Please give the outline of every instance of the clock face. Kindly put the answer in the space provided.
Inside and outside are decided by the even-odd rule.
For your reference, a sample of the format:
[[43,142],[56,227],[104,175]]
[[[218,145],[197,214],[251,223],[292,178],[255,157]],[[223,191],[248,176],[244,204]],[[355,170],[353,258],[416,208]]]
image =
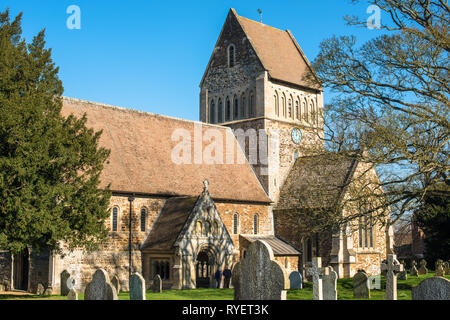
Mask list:
[[291,132],[291,136],[294,143],[296,144],[300,144],[302,138],[302,134],[300,129],[298,128],[293,128]]

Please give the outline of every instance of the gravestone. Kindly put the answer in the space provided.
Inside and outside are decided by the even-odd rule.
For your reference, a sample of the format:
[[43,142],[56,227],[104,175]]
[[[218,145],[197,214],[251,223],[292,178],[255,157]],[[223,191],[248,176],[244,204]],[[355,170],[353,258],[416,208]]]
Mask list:
[[321,258],[319,257],[313,257],[312,260],[312,264],[313,266],[307,270],[307,274],[312,276],[313,286],[313,299],[316,300],[323,300],[323,281],[322,277],[326,269],[321,267]]
[[418,286],[412,288],[412,300],[450,300],[450,280],[442,277],[432,277],[424,280],[420,282]]
[[53,294],[53,292],[52,288],[47,288],[44,293],[44,295],[48,296]]
[[411,276],[418,276],[418,271],[416,265],[417,267],[417,262],[414,260],[412,260],[411,265],[412,265],[410,273]]
[[67,293],[68,295],[70,289],[69,288],[67,283],[69,278],[70,278],[70,273],[66,270],[65,270],[61,272],[60,277],[60,294],[63,296],[67,296]]
[[443,260],[439,259],[436,262],[436,269],[435,276],[441,276],[441,277],[445,276],[445,271],[443,265]]
[[146,300],[145,282],[144,278],[140,274],[136,272],[131,276],[130,281],[130,300]]
[[289,276],[290,285],[290,289],[302,289],[303,287],[303,283],[301,274],[297,271],[293,271]]
[[443,264],[445,275],[450,275],[450,263],[447,261],[448,262],[444,262]]
[[322,276],[323,290],[323,300],[337,300],[337,280],[338,276],[331,266],[325,268],[324,275]]
[[3,286],[5,285],[0,283],[0,292],[5,292],[6,290],[5,286]]
[[385,300],[397,300],[397,274],[403,271],[403,265],[399,263],[397,259],[395,254],[388,254],[387,261],[381,265],[381,270],[386,272],[386,295]]
[[406,265],[404,260],[400,261],[400,263],[401,263],[403,267],[403,271],[399,272],[398,276],[398,280],[407,280],[407,274]]
[[86,287],[84,296],[84,300],[118,300],[117,292],[115,288],[111,283],[108,275],[106,271],[102,269],[97,269],[94,274],[92,279],[90,283],[88,283]]
[[418,269],[418,273],[419,275],[423,275],[428,273],[428,269],[426,267],[427,263],[426,260],[422,259],[420,262],[420,268]]
[[117,293],[119,294],[120,292],[120,281],[117,275],[116,275],[111,279],[111,283],[115,288]]
[[285,269],[279,262],[275,261],[272,249],[265,241],[257,240],[250,244],[247,249],[245,257],[235,264],[232,274],[233,274],[232,281],[234,288],[234,300],[286,300],[286,290],[289,289],[289,279]]
[[73,289],[71,289],[68,294],[67,296],[67,300],[78,300],[78,293]]
[[369,299],[370,297],[370,291],[368,283],[368,275],[363,271],[365,270],[358,270],[358,272],[354,275],[353,280],[353,290],[354,298],[358,298]]
[[152,292],[155,293],[161,293],[162,291],[162,280],[159,274],[156,274],[154,278],[152,284]]
[[42,283],[38,283],[36,293],[38,295],[43,295],[45,292],[45,288],[43,284]]

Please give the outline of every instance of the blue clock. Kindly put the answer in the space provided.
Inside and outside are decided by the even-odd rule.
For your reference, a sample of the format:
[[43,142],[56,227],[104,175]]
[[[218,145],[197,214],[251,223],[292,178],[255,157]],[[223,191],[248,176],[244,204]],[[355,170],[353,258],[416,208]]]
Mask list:
[[300,129],[298,128],[293,128],[291,132],[291,136],[292,140],[295,144],[300,144],[302,138],[302,134]]

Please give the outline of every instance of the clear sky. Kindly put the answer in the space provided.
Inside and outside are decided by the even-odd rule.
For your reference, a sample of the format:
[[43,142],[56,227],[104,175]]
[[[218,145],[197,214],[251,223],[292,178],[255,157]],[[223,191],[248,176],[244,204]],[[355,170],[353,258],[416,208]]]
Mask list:
[[[301,0],[291,1],[259,0],[160,1],[146,0],[39,0],[0,0],[0,11],[9,6],[12,17],[23,11],[23,35],[29,42],[41,29],[46,28],[47,46],[52,48],[54,61],[60,68],[60,76],[67,96],[194,120],[198,120],[199,83],[230,7],[234,7],[239,15],[259,21],[258,7],[263,11],[263,23],[282,29],[290,29],[311,62],[318,53],[320,41],[333,35],[353,34],[363,40],[377,36],[380,31],[346,26],[343,18],[346,14],[370,17],[367,11],[368,5],[364,0],[358,5],[351,4],[349,0]],[[70,5],[78,5],[81,10],[81,30],[69,30],[65,24],[70,15],[65,12]]]

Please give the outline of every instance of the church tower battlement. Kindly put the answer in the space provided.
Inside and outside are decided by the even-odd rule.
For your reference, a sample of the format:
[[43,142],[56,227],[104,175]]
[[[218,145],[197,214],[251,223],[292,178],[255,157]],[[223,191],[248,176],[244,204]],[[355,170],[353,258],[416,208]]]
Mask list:
[[[247,135],[254,131],[259,135],[261,130],[265,133],[267,142],[264,146],[264,139],[258,139],[255,146],[246,135],[244,150],[257,176],[271,199],[276,202],[281,188],[295,160],[304,155],[305,146],[324,144],[320,138],[323,132],[323,91],[309,62],[289,30],[283,31],[237,15],[235,9],[230,9],[200,84],[200,122],[219,124],[230,127],[234,130],[241,129]],[[257,161],[250,161],[249,154],[253,149],[258,156]]]

